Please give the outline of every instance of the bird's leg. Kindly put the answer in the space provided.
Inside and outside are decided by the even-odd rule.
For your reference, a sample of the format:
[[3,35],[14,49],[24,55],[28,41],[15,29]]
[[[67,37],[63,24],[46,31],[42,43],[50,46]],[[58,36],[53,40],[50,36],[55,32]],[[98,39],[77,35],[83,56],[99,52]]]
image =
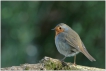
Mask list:
[[74,57],[74,64],[72,64],[76,66],[76,54]]
[[68,66],[67,63],[64,62],[64,59],[67,57],[65,56],[61,61],[63,66]]
[[60,61],[65,61],[63,60],[67,57],[65,55],[65,57]]

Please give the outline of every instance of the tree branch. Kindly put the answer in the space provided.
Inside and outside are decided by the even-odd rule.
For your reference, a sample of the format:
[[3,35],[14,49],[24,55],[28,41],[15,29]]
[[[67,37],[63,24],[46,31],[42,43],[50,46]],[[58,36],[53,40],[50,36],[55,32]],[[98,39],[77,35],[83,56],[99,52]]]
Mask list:
[[49,57],[44,57],[43,59],[38,62],[40,63],[34,64],[23,64],[19,66],[15,66],[3,68],[1,68],[2,71],[7,70],[85,70],[83,71],[87,70],[92,71],[96,70],[101,71],[105,71],[105,69],[97,68],[93,67],[89,67],[85,66],[77,65],[76,66],[71,63],[61,62],[60,60],[51,58]]

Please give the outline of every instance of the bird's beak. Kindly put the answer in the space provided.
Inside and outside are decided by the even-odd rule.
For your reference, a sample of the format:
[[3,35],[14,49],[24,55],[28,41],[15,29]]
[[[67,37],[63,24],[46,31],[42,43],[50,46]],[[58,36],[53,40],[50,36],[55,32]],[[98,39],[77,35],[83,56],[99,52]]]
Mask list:
[[56,28],[52,29],[50,30],[56,30],[54,29]]

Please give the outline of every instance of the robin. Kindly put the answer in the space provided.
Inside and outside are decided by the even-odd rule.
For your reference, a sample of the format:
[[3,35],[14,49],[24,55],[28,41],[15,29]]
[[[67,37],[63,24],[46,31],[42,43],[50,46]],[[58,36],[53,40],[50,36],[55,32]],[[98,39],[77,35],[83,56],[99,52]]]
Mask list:
[[58,24],[54,29],[51,30],[55,30],[55,44],[57,48],[57,49],[60,53],[61,54],[65,56],[62,60],[63,62],[65,58],[68,57],[74,56],[74,65],[76,65],[76,54],[78,54],[80,52],[84,54],[90,61],[96,61],[88,52],[85,47],[78,34],[72,29],[67,25],[63,23]]

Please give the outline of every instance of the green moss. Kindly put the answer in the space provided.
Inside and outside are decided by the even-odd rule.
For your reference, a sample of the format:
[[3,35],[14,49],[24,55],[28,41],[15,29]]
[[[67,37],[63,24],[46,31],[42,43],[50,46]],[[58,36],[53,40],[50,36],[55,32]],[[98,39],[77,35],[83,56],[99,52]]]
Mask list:
[[63,66],[61,62],[55,62],[47,61],[49,62],[45,62],[45,68],[48,70],[79,70],[79,69],[73,66],[71,67],[67,66]]
[[29,70],[30,69],[27,65],[24,70]]

